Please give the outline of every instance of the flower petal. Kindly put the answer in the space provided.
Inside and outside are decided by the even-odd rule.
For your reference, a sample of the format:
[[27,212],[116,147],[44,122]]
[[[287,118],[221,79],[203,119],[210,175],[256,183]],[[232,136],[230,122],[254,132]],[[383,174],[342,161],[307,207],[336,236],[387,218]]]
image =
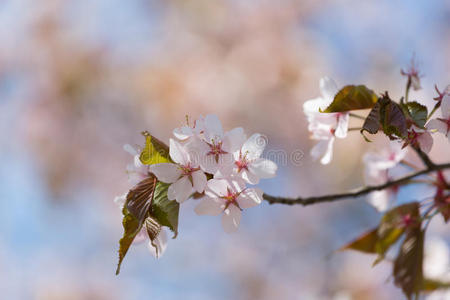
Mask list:
[[168,196],[169,200],[174,200],[174,198],[177,202],[182,203],[189,198],[190,195],[192,191],[192,185],[187,176],[183,176],[177,181],[168,187]]
[[207,182],[207,186],[209,190],[205,191],[207,192],[207,195],[210,190],[216,197],[219,196],[219,197],[224,196],[227,194],[227,188],[229,188],[229,184],[228,184],[227,180],[223,179],[212,179]]
[[224,213],[222,217],[222,224],[223,228],[226,233],[231,233],[236,231],[240,223],[241,216],[241,212],[239,208],[234,205],[229,205],[229,207],[228,208],[224,210]]
[[127,144],[126,143],[123,147],[124,150],[130,154],[134,156],[137,155],[138,155],[138,153],[131,145]]
[[189,161],[188,153],[187,151],[180,143],[173,139],[170,139],[170,148],[169,150],[170,156],[174,162],[175,162],[182,165],[186,165]]
[[441,109],[442,117],[445,119],[450,119],[450,94],[445,94],[443,97],[442,101],[441,99]]
[[428,132],[422,132],[417,139],[418,142],[420,146],[420,148],[423,152],[428,154],[430,152],[433,145],[433,139],[430,133]]
[[197,192],[202,193],[204,190],[206,186],[207,182],[207,178],[203,171],[199,170],[192,173],[193,185],[193,187]]
[[133,244],[139,244],[143,242],[148,239],[148,235],[146,230],[144,225],[141,230],[139,232],[135,237],[133,241]]
[[344,138],[347,136],[349,119],[349,114],[347,113],[342,113],[344,114],[339,114],[337,117],[337,123],[335,131],[335,136],[338,138]]
[[257,205],[261,204],[261,203],[263,199],[262,194],[263,196],[263,192],[261,189],[257,188],[249,188],[242,192],[237,199],[237,201],[241,209],[244,209],[256,206]]
[[248,166],[250,172],[254,173],[254,174],[260,178],[271,178],[275,176],[277,169],[277,165],[272,161],[266,159],[260,158],[259,158],[255,160]]
[[205,139],[206,139],[208,143],[212,143],[213,140],[221,140],[224,134],[223,135],[223,130],[222,125],[220,121],[216,115],[207,115],[204,120],[205,132],[204,131]]
[[311,155],[315,161],[316,160],[321,157],[321,164],[325,165],[329,163],[331,163],[330,162],[332,158],[332,154],[333,148],[334,139],[333,137],[327,140],[322,140],[317,143],[311,150]]
[[173,133],[176,138],[180,140],[185,140],[192,136],[193,134],[193,129],[187,126],[181,126],[183,127],[175,128],[173,131]]
[[178,165],[171,163],[161,163],[157,164],[154,164],[150,166],[150,172],[151,172],[157,177],[159,181],[166,183],[173,183],[177,181],[180,177],[182,175],[182,171],[180,169]]
[[262,154],[264,150],[267,143],[267,139],[262,135],[258,133],[254,133],[243,145],[241,151],[242,155],[246,155],[247,158],[251,159],[255,159],[259,158]]
[[241,170],[241,171],[239,174],[243,180],[250,184],[258,184],[260,179],[255,173],[245,170]]
[[246,137],[243,129],[239,127],[233,129],[226,133],[224,138],[223,141],[222,149],[228,153],[232,153],[239,150],[242,146],[246,139]]
[[195,211],[197,215],[209,215],[214,216],[218,215],[223,212],[225,205],[223,201],[217,198],[213,198],[206,196],[200,200],[201,202],[195,207],[194,211]]
[[367,201],[380,212],[382,212],[386,211],[390,204],[389,193],[386,189],[382,191],[376,191],[369,194],[368,199]]
[[433,119],[427,123],[427,129],[434,129],[443,134],[447,136],[449,131],[449,129],[446,123],[443,121],[439,119]]
[[335,96],[338,92],[338,89],[336,84],[333,79],[332,79],[328,77],[324,77],[320,79],[320,87],[321,93],[324,99],[327,103],[326,102],[327,107],[333,101]]

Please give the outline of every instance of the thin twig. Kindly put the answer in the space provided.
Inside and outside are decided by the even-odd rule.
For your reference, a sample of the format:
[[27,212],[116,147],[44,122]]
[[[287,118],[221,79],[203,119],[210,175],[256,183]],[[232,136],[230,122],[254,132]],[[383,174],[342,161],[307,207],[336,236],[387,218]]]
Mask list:
[[361,116],[354,113],[349,113],[349,116],[352,117],[359,119],[364,120],[367,118],[362,116]]
[[271,204],[301,205],[305,206],[325,202],[332,202],[345,199],[358,197],[369,193],[374,191],[378,191],[386,189],[390,187],[396,186],[403,185],[407,183],[412,179],[419,176],[433,172],[445,169],[450,169],[450,162],[445,164],[433,164],[427,168],[421,171],[416,172],[404,177],[397,179],[398,180],[389,181],[384,184],[379,185],[360,188],[350,192],[337,194],[333,194],[321,196],[291,198],[283,197],[278,197],[265,194],[262,197]]

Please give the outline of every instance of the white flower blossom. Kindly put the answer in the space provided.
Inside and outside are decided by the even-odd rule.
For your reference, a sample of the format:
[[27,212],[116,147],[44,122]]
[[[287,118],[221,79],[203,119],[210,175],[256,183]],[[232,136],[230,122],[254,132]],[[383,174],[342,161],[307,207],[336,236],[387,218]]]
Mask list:
[[200,136],[204,131],[204,118],[201,116],[193,122],[192,127],[187,121],[187,124],[173,130],[173,133],[176,138],[182,141],[188,140],[189,139],[194,136]]
[[256,133],[251,136],[243,145],[241,149],[233,153],[234,162],[230,165],[226,165],[221,168],[219,174],[217,172],[215,178],[220,178],[220,174],[224,174],[224,177],[233,176],[241,178],[246,182],[250,184],[257,184],[260,179],[272,178],[276,175],[277,166],[274,162],[260,157],[262,154],[266,145],[266,139],[260,134]]
[[[402,149],[401,144],[395,141],[391,141],[389,146],[376,153],[368,152],[363,158],[365,166],[365,174],[364,178],[367,185],[378,185],[383,184],[392,179],[389,172],[393,168],[404,158],[407,152],[406,148]],[[368,198],[368,202],[381,212],[386,211],[395,199],[398,191],[398,187],[392,187],[379,191],[375,191],[369,194]]]
[[262,202],[262,190],[255,188],[245,188],[245,182],[238,180],[212,179],[207,182],[207,188],[205,191],[205,196],[202,198],[200,203],[196,206],[195,211],[198,215],[218,215],[222,213],[222,225],[225,232],[230,233],[236,231],[239,225],[241,217],[241,210],[258,205]]
[[327,77],[325,77],[320,80],[321,97],[309,100],[303,103],[303,109],[308,121],[308,129],[312,134],[311,138],[320,142],[311,150],[311,154],[315,160],[321,158],[321,164],[327,164],[331,161],[333,145],[335,137],[340,138],[344,138],[347,136],[349,119],[349,112],[340,113],[321,113],[319,109],[325,109],[333,100],[338,91],[338,89],[334,81]]
[[149,170],[162,182],[171,183],[168,189],[168,200],[175,200],[180,203],[181,203],[188,199],[194,189],[196,192],[203,193],[207,180],[205,173],[201,170],[199,165],[195,158],[191,155],[189,155],[187,148],[173,139],[170,139],[170,145],[169,152],[171,159],[176,163],[162,163],[151,165]]

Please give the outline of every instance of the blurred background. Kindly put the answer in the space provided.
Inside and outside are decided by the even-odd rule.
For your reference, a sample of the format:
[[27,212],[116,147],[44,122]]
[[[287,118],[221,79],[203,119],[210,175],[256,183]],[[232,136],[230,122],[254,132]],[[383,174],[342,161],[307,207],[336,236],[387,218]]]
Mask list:
[[[142,145],[144,141],[139,132],[146,130],[168,142],[172,129],[184,123],[185,115],[218,114],[226,129],[243,126],[248,135],[259,131],[269,136],[268,150],[300,151],[304,153],[300,165],[281,162],[276,179],[261,181],[260,188],[273,195],[304,196],[343,191],[363,184],[361,159],[365,151],[379,147],[386,140],[369,145],[356,133],[336,142],[333,162],[326,167],[311,161],[309,151],[314,144],[310,139],[301,103],[319,95],[319,78],[330,75],[341,86],[348,84],[366,84],[377,92],[388,90],[395,100],[404,93],[405,78],[400,75],[400,68],[406,69],[414,52],[421,72],[423,89],[410,95],[432,106],[435,85],[444,88],[450,81],[450,2],[443,0],[416,1],[384,0],[375,1],[211,0],[0,0],[0,6],[0,276],[0,291],[4,299],[402,299],[401,292],[392,285],[390,264],[384,263],[372,269],[373,257],[354,252],[336,253],[336,249],[378,223],[380,215],[361,198],[305,208],[263,204],[245,212],[238,232],[231,235],[224,234],[218,217],[198,217],[193,213],[194,200],[181,206],[179,238],[170,241],[165,255],[159,261],[153,258],[144,245],[132,247],[125,259],[120,276],[114,276],[117,259],[118,241],[122,234],[121,214],[113,199],[129,189],[125,167],[132,159],[122,148],[123,144]],[[449,247],[450,234],[441,217],[432,222],[428,236]],[[449,144],[437,134],[431,156],[437,161],[448,160]],[[406,201],[419,195],[431,196],[433,191],[408,189],[401,192],[399,201]],[[412,153],[408,159],[419,164]]]

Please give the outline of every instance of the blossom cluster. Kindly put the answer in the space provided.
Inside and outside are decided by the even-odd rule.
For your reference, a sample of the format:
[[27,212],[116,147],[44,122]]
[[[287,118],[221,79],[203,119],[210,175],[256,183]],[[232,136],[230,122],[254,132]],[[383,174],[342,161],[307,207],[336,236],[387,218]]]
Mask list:
[[[398,168],[407,154],[406,146],[410,145],[419,149],[427,154],[431,151],[433,143],[433,134],[439,133],[445,135],[450,142],[450,85],[441,92],[437,89],[438,97],[434,98],[437,102],[435,108],[440,108],[441,117],[437,117],[429,120],[434,111],[429,115],[423,128],[412,125],[403,138],[390,141],[388,146],[374,153],[370,152],[365,155],[363,159],[365,166],[364,180],[367,185],[380,185],[392,180],[404,170]],[[342,139],[347,136],[348,131],[350,112],[323,113],[319,111],[331,105],[339,90],[335,82],[327,76],[319,80],[321,96],[304,102],[303,109],[309,124],[308,129],[311,133],[311,138],[319,142],[311,150],[311,155],[314,160],[320,159],[321,164],[327,164],[331,162],[334,142],[336,138]],[[385,211],[392,206],[398,193],[399,187],[394,186],[389,188],[373,192],[369,196],[368,200],[378,211]],[[420,76],[414,65],[406,72],[401,73],[407,76],[414,90],[420,89]],[[439,186],[438,178],[435,185]]]
[[[181,204],[194,195],[198,204],[195,208],[195,212],[199,215],[222,215],[222,225],[225,232],[230,233],[236,231],[239,225],[242,210],[261,204],[263,192],[258,188],[247,186],[258,184],[261,179],[274,177],[278,166],[272,161],[261,157],[268,140],[262,135],[257,132],[248,138],[242,128],[235,128],[229,131],[224,131],[221,123],[216,115],[207,115],[174,130],[173,132],[174,138],[169,139],[169,153],[171,162],[165,162],[148,165],[143,165],[139,158],[139,154],[129,145],[125,146],[126,150],[134,156],[134,163],[127,168],[130,181],[135,184],[152,174],[161,182],[169,184],[167,194],[168,200],[175,200]],[[166,234],[163,230],[156,239],[157,252],[161,255],[165,248]],[[124,203],[125,196],[117,198],[120,203]]]

